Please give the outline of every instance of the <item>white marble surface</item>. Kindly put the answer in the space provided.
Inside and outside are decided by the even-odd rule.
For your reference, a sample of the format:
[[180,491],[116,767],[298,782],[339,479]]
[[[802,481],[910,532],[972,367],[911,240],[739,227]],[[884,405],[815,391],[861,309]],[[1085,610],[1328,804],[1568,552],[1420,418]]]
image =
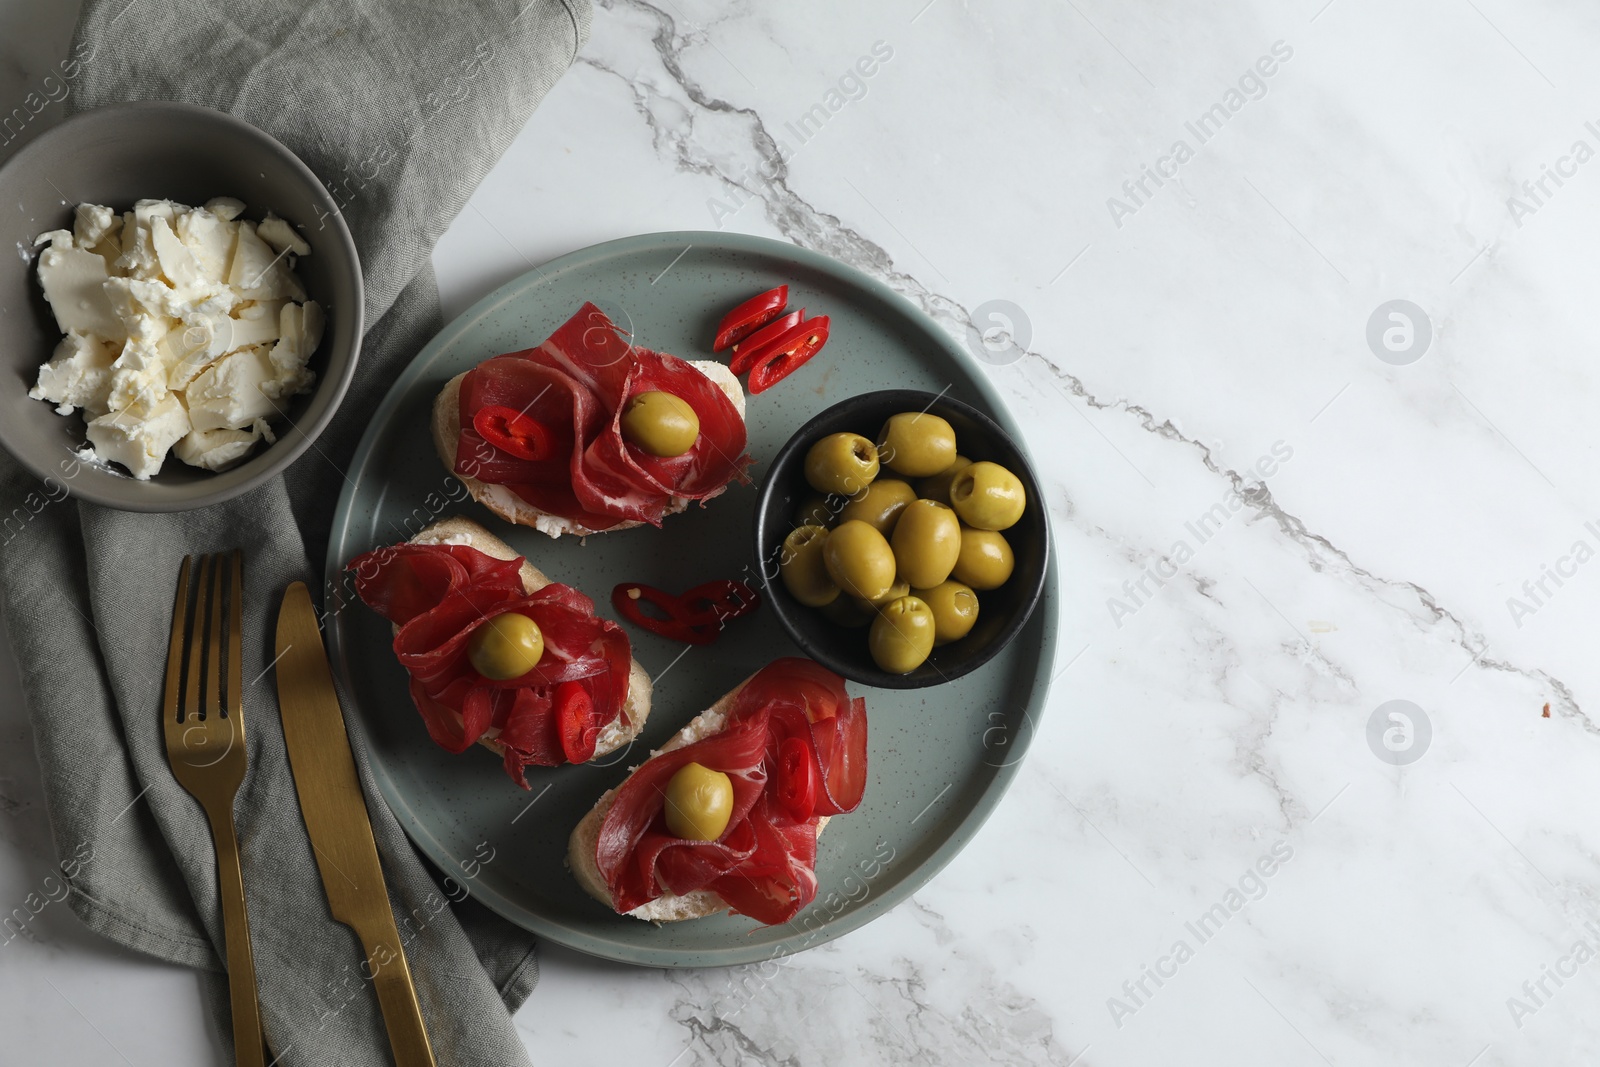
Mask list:
[[[1600,162],[1571,160],[1576,140],[1600,152],[1599,15],[1578,5],[1481,0],[1229,2],[1193,12],[1149,0],[767,4],[615,0],[598,9],[594,39],[439,246],[436,259],[449,312],[550,256],[637,231],[721,227],[791,239],[881,275],[960,334],[990,300],[1022,308],[1027,356],[991,367],[1044,468],[1064,566],[1062,675],[1015,787],[974,843],[914,899],[868,928],[770,971],[631,971],[550,948],[539,988],[516,1020],[536,1061],[652,1065],[922,1063],[1563,1065],[1600,1060],[1599,965],[1569,956],[1600,927],[1600,658],[1593,653],[1600,495],[1587,477],[1600,437],[1594,425]],[[56,906],[0,953],[8,1061],[212,1063],[193,977],[96,943]],[[0,691],[0,900],[20,899],[48,873],[48,835],[23,717],[8,673]],[[65,45],[72,5],[0,1],[0,102],[13,101]],[[1409,366],[1381,362],[1365,339],[1369,316],[1395,298],[1426,309],[1432,342]],[[1395,698],[1421,707],[1433,734],[1422,757],[1402,767],[1379,760],[1368,740],[1368,719]],[[803,144],[786,134],[878,41],[894,54]],[[1162,185],[1122,192],[1181,138],[1193,152]],[[1547,167],[1569,172],[1524,206],[1507,202]],[[1205,142],[1186,126],[1220,101],[1228,118]],[[760,177],[773,137],[794,151],[776,181]],[[1188,526],[1221,501],[1223,520],[1202,539]],[[1202,937],[1189,927],[1217,903],[1227,919]],[[1270,78],[1243,77],[1280,42]]]

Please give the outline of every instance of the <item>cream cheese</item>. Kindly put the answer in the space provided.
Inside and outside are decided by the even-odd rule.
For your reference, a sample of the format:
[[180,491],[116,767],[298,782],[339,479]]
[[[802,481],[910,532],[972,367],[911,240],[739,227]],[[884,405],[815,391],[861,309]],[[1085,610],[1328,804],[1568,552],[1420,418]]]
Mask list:
[[246,458],[261,440],[276,440],[267,420],[282,417],[289,397],[310,391],[316,376],[306,365],[321,343],[326,317],[295,274],[296,257],[310,254],[310,244],[285,221],[269,213],[260,224],[241,220],[246,205],[232,198],[217,198],[198,208],[163,200],[142,200],[120,215],[104,205],[81,204],[75,211],[73,227],[41,234],[38,276],[63,337],[28,395],[54,404],[59,415],[84,410],[90,446],[79,458],[119,464],[140,480],[158,473],[169,451],[191,466],[219,471]]

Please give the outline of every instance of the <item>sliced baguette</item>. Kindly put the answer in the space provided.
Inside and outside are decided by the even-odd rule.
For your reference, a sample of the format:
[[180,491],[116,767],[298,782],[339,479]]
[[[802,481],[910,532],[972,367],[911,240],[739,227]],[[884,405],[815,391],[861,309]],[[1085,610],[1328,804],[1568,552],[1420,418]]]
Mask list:
[[[628,694],[622,714],[603,728],[597,739],[595,757],[607,754],[631,742],[643,727],[651,708],[652,681],[636,659],[631,659]],[[422,530],[412,539],[412,543],[422,545],[463,545],[474,548],[495,559],[512,560],[522,555],[483,527],[469,519],[456,517],[444,519]],[[525,589],[530,594],[552,583],[551,579],[525,558],[519,572]],[[491,727],[478,742],[503,758],[506,748],[498,741],[499,727]]]
[[[586,816],[574,829],[569,839],[567,865],[585,891],[609,907],[615,907],[604,877],[598,869],[596,851],[600,829],[617,795],[617,788],[605,792]],[[665,894],[625,914],[639,919],[659,923],[698,918],[728,910],[729,906],[720,896],[709,890],[699,890],[685,895]],[[692,720],[651,756],[673,751],[721,732],[727,726],[727,716],[735,698],[746,682],[741,683]],[[829,820],[826,816],[819,818],[817,829],[819,837]]]
[[[583,537],[599,532],[614,532],[642,525],[639,521],[625,521],[605,531],[593,531],[571,520],[545,512],[524,501],[508,488],[457,474],[474,499],[502,519],[517,525],[530,526],[556,539],[565,533]],[[454,473],[460,429],[459,394],[462,381],[469,371],[448,380],[435,401],[432,414],[432,433],[437,454],[447,469]],[[724,363],[714,361],[695,361],[690,363],[726,393],[742,420],[745,413],[745,397],[738,380]],[[684,510],[691,501],[674,497],[665,513],[673,515]],[[724,491],[719,489],[710,499]]]

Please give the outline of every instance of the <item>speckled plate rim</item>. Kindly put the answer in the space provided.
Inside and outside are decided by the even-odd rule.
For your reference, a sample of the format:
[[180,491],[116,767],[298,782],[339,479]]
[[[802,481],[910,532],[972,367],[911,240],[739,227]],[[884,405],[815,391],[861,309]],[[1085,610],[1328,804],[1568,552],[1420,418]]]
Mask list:
[[[783,242],[757,236],[709,231],[675,231],[632,236],[600,243],[565,254],[514,279],[479,300],[433,337],[397,378],[373,414],[349,468],[350,472],[335,508],[324,575],[338,575],[347,557],[355,497],[382,429],[394,415],[433,359],[490,315],[571,269],[610,259],[692,247],[780,259],[830,277],[901,315],[920,341],[939,348],[968,373],[970,386],[980,395],[998,423],[1033,462],[1023,437],[998,393],[959,345],[911,302],[880,281],[820,253]],[[548,919],[488,885],[476,884],[473,896],[507,920],[553,943],[611,961],[654,967],[734,966],[774,959],[823,944],[870,923],[922,888],[968,844],[1005,795],[1032,741],[1051,685],[1059,622],[1057,551],[1051,551],[1042,595],[1033,617],[1043,630],[1027,707],[1022,711],[1025,728],[1009,739],[1006,762],[995,766],[990,783],[939,845],[921,863],[857,906],[778,943],[704,951],[664,950],[627,944],[625,938],[595,938]],[[448,849],[425,827],[410,798],[396,786],[380,759],[366,760],[381,794],[409,838],[435,864],[448,870],[454,862]],[[333,625],[326,631],[331,662],[348,699],[354,700],[340,627]],[[361,713],[347,707],[345,720],[367,753],[373,752]]]

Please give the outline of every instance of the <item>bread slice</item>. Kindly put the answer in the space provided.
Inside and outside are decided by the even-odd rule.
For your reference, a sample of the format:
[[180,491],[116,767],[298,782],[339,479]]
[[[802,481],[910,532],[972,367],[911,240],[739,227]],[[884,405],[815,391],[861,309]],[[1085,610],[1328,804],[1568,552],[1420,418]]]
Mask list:
[[[595,757],[609,753],[629,743],[642,729],[651,709],[652,681],[636,659],[631,659],[628,694],[622,713],[603,728],[597,739]],[[424,529],[411,539],[415,545],[462,545],[474,548],[495,559],[512,560],[522,555],[479,524],[468,519],[456,517],[444,519]],[[553,581],[525,558],[519,573],[526,591],[529,595]],[[503,758],[506,749],[498,741],[499,727],[491,727],[477,742]]]
[[[584,890],[609,907],[614,907],[609,888],[597,865],[596,852],[600,828],[616,797],[617,788],[604,793],[591,810],[574,829],[569,839],[567,865]],[[685,895],[665,894],[627,913],[634,918],[659,923],[698,918],[728,910],[727,902],[710,890],[698,890]],[[721,732],[727,725],[727,717],[735,698],[746,682],[741,683],[692,720],[651,756],[675,750]],[[830,819],[825,816],[819,818],[816,832],[819,836]]]
[[[586,536],[599,532],[619,531],[641,525],[640,521],[625,521],[605,531],[593,531],[571,520],[545,512],[524,501],[508,488],[457,474],[474,499],[502,519],[517,525],[530,526],[554,538],[567,534]],[[435,401],[432,414],[432,433],[437,454],[448,470],[454,473],[460,429],[459,394],[462,381],[468,371],[448,380]],[[695,361],[690,364],[706,376],[726,394],[741,418],[745,416],[745,396],[738,380],[724,363],[713,361]],[[691,503],[688,499],[673,498],[666,510],[667,515],[679,513]],[[710,499],[724,491],[719,489]]]

